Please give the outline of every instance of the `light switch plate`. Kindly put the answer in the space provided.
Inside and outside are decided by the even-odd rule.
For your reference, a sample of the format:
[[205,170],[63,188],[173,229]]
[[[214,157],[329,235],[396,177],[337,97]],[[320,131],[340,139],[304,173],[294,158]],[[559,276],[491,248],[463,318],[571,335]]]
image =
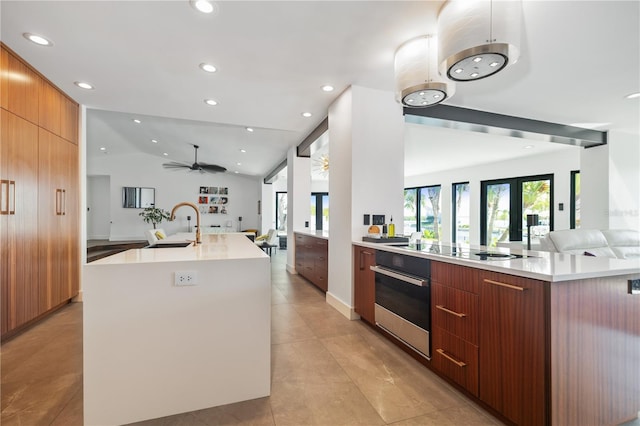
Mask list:
[[373,217],[373,221],[372,224],[375,225],[383,225],[385,222],[385,215],[375,215],[374,213]]

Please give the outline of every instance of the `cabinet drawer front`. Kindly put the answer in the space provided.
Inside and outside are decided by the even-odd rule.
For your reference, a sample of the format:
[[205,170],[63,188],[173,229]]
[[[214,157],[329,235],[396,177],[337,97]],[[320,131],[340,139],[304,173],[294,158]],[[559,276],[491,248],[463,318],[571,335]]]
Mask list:
[[432,286],[432,311],[433,325],[438,326],[451,333],[475,345],[478,345],[478,316],[479,296],[471,293],[434,283]]
[[433,329],[433,338],[432,364],[434,368],[442,373],[449,378],[462,386],[474,395],[478,396],[478,347],[467,342],[455,336],[436,326]]
[[432,281],[442,285],[455,288],[472,293],[479,294],[480,289],[479,282],[479,272],[477,269],[435,261],[431,263],[431,275]]

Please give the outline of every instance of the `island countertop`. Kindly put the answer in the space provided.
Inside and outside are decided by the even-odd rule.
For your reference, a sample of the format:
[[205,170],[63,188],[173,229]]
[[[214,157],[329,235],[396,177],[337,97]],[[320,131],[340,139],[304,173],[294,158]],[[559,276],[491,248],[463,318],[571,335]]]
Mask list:
[[[271,360],[271,299],[270,258],[243,234],[203,235],[202,244],[176,248],[149,248],[129,250],[85,265],[83,273],[83,412],[85,424],[126,424],[268,396],[270,392]],[[168,243],[195,239],[195,234],[177,234],[162,240]]]
[[[94,261],[90,265],[106,265],[169,262],[243,259],[268,258],[268,255],[242,233],[229,233],[227,234],[208,234],[202,235],[202,244],[192,244],[186,247],[158,248],[153,249],[145,248],[128,250]],[[195,241],[195,233],[179,233],[169,236],[166,240],[162,240],[159,244],[163,242]]]
[[581,256],[559,253],[501,248],[490,248],[491,252],[523,255],[526,257],[503,260],[478,260],[454,257],[442,253],[453,247],[465,250],[489,250],[482,246],[460,246],[455,244],[435,243],[430,242],[421,244],[420,250],[416,249],[415,245],[402,246],[354,241],[354,245],[419,257],[427,258],[438,261],[524,277],[552,282],[558,282],[582,279],[633,274],[640,274],[640,259],[615,259],[603,257]]

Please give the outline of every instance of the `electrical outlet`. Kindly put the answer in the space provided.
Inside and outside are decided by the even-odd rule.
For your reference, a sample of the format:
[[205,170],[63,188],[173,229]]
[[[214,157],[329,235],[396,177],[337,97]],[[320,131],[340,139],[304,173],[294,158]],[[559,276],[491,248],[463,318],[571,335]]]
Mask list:
[[192,286],[197,284],[197,275],[196,271],[176,271],[175,274],[175,279],[174,286]]
[[632,280],[628,280],[628,293],[634,295],[640,295],[640,279],[630,279]]

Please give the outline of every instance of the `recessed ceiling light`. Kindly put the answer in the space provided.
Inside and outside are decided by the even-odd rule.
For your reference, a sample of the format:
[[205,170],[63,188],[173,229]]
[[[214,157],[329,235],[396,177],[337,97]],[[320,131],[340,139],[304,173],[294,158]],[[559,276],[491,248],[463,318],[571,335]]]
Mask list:
[[238,174],[240,172],[238,171],[234,171],[235,174]]
[[475,72],[473,73],[472,74],[471,72],[470,77],[474,78],[479,76],[479,73]]
[[240,149],[241,154],[242,153],[246,153],[246,150],[244,149]]
[[330,92],[334,90],[334,87],[330,85],[323,85],[321,89],[325,92]]
[[246,127],[246,131],[250,132],[254,132],[254,129],[250,127]]
[[218,103],[218,102],[212,99],[205,99],[204,102],[208,105],[212,106],[216,106]]
[[633,93],[626,96],[624,97],[627,99],[632,99],[640,97],[640,92],[636,92],[638,93]]
[[482,61],[482,57],[477,57],[473,59],[473,62],[477,63],[481,61]]
[[76,81],[75,80],[74,84],[82,89],[91,90],[95,88],[90,84],[86,82]]
[[495,67],[501,64],[498,62],[494,62],[496,61],[490,63],[490,67]]
[[154,143],[158,143],[158,141],[154,139],[151,139],[151,142]]
[[42,36],[30,33],[23,33],[23,36],[28,40],[36,44],[43,46],[52,46],[53,42]]
[[102,151],[106,151],[106,147],[100,147],[101,152]]
[[236,165],[240,166],[243,165],[239,162],[237,162]]
[[164,152],[163,154],[164,156],[168,156],[168,153]]
[[208,0],[191,0],[191,5],[197,10],[203,13],[209,14],[215,12],[217,8],[216,4]]
[[213,73],[217,71],[217,68],[214,66],[210,64],[205,63],[201,63],[199,66],[202,70],[209,73]]
[[308,112],[303,112],[301,115],[306,118],[311,117],[312,115],[312,113]]
[[526,149],[530,149],[533,148],[533,145],[527,145],[522,148]]
[[463,69],[462,68],[458,68],[454,70],[454,73],[459,74],[463,72]]
[[137,124],[139,124],[142,122],[138,119],[133,119],[132,121]]

